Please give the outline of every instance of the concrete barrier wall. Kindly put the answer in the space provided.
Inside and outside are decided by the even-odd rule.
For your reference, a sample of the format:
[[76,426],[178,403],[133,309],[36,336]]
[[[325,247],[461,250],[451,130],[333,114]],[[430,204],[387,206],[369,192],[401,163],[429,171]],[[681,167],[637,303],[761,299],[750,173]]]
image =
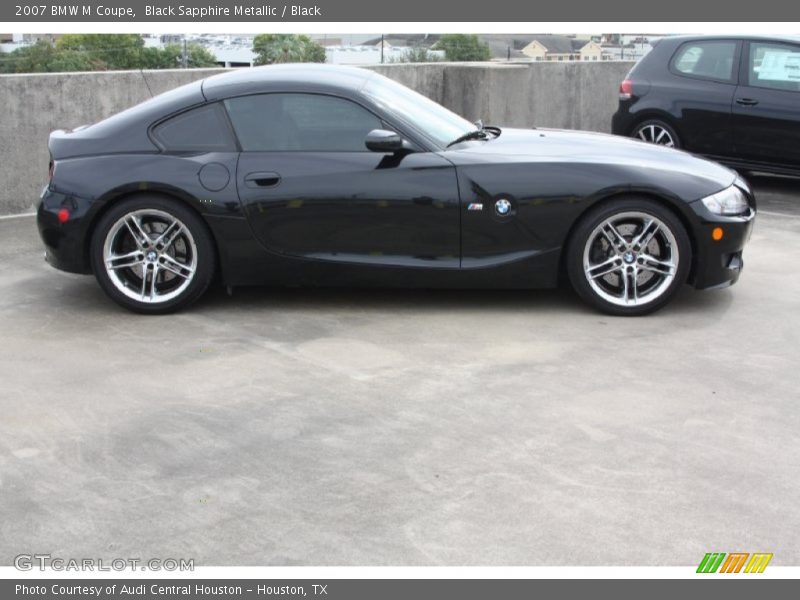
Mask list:
[[[381,65],[372,68],[422,93],[471,120],[482,119],[487,124],[527,127],[534,126],[609,131],[611,114],[616,110],[618,86],[633,63],[602,63],[467,64],[451,63]],[[0,215],[32,211],[47,174],[47,137],[51,130],[93,123],[156,94],[221,71],[217,69],[75,73],[67,74],[0,75]]]
[[378,66],[373,69],[417,90],[472,121],[481,118],[485,124],[502,125],[518,127],[548,127],[610,132],[611,116],[617,110],[619,85],[634,63],[626,62],[501,64],[459,63],[420,65],[407,64]]

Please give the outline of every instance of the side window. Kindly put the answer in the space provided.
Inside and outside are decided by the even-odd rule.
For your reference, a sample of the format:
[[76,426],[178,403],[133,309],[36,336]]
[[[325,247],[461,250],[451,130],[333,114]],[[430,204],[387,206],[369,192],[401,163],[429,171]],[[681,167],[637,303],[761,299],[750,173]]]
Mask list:
[[751,42],[748,69],[748,82],[750,86],[781,90],[800,91],[800,47],[787,44]]
[[239,97],[226,100],[225,104],[237,136],[244,151],[299,151],[366,152],[365,137],[370,130],[382,128],[381,121],[370,112],[351,101],[337,97],[313,94],[293,93],[277,93]]
[[720,81],[733,81],[734,63],[737,45],[735,41],[725,41],[714,40],[710,41],[687,42],[680,47],[673,58],[672,65],[674,71],[680,74],[701,78]]
[[235,151],[236,147],[233,139],[222,108],[218,103],[199,107],[179,114],[157,125],[153,130],[153,137],[167,152],[214,152]]

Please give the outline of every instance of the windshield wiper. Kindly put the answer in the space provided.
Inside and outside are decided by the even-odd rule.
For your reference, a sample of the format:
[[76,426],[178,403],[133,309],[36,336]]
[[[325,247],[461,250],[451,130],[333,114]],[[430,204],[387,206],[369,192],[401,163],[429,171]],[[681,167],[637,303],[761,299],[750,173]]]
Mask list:
[[459,143],[466,141],[478,139],[486,139],[488,136],[486,132],[482,129],[477,129],[466,133],[460,136],[451,142],[447,146],[448,148]]

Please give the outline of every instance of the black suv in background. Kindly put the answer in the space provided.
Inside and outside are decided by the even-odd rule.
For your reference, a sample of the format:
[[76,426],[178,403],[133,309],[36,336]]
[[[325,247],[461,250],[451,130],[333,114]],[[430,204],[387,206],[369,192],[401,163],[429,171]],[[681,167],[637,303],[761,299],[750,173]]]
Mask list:
[[800,175],[800,37],[779,37],[681,36],[662,39],[631,71],[620,87],[619,109],[613,117],[612,131],[616,134],[640,138],[645,141],[680,148],[709,157],[737,169]]

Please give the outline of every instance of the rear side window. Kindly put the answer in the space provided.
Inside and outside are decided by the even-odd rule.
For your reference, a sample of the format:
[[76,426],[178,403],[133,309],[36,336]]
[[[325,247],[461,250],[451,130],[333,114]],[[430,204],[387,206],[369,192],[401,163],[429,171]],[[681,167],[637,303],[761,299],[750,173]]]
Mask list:
[[370,130],[383,128],[381,121],[373,114],[354,102],[341,98],[317,94],[295,93],[275,93],[232,98],[224,102],[243,151],[284,151],[327,152],[366,152],[365,139]]
[[750,86],[789,91],[800,91],[800,47],[786,44],[751,42],[748,69]]
[[719,81],[733,81],[737,43],[733,41],[712,40],[714,41],[704,41],[690,42],[683,44],[675,54],[672,64],[673,70],[679,74],[700,78]]
[[157,125],[153,130],[153,137],[163,149],[169,152],[216,152],[235,151],[236,147],[222,107],[216,103],[199,107],[179,114]]

